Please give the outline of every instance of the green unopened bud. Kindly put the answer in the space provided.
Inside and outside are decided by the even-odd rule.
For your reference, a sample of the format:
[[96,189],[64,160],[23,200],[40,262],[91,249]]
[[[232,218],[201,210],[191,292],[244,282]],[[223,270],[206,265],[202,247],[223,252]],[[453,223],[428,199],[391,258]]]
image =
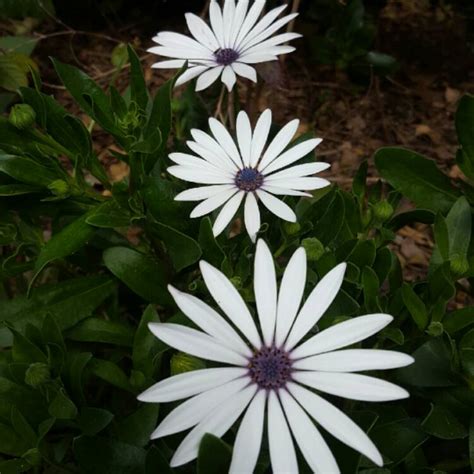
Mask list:
[[293,223],[289,222],[284,222],[283,226],[285,231],[287,234],[288,235],[294,235],[298,233],[301,229],[301,225],[297,222]]
[[35,388],[40,386],[44,384],[50,380],[50,370],[47,364],[42,363],[38,362],[39,363],[32,363],[26,371],[25,376],[25,383]]
[[113,50],[111,56],[111,62],[113,66],[119,68],[123,66],[127,61],[128,60],[128,56],[127,45],[124,43],[119,43]]
[[385,200],[384,200],[377,203],[373,206],[373,214],[376,219],[380,221],[385,221],[390,218],[393,213],[393,208],[389,202]]
[[9,116],[9,122],[15,127],[21,130],[26,129],[30,127],[34,124],[36,118],[36,114],[33,108],[27,104],[15,104],[11,109]]
[[301,243],[306,252],[308,261],[316,261],[324,254],[325,250],[324,246],[317,238],[311,237],[313,238],[307,238],[303,239]]
[[61,179],[57,179],[52,182],[48,185],[48,189],[55,195],[58,196],[66,196],[68,195],[70,190],[69,186],[67,182]]
[[205,368],[206,366],[202,360],[190,355],[183,353],[178,353],[173,355],[170,363],[171,375],[176,375],[182,373]]
[[442,335],[444,331],[444,328],[442,323],[438,321],[434,321],[429,324],[429,325],[426,331],[430,336],[437,337]]
[[465,273],[469,270],[469,263],[466,257],[464,256],[454,255],[450,260],[450,267],[451,271],[455,276],[459,276],[464,274]]
[[22,456],[22,458],[26,460],[30,466],[39,466],[41,463],[42,457],[41,453],[38,448],[32,448],[25,452]]

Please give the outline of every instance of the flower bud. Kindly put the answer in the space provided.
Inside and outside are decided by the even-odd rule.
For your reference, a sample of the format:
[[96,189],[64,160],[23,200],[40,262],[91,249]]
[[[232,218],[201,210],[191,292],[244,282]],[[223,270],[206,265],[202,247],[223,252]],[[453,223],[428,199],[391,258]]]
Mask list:
[[303,239],[301,243],[307,254],[307,259],[310,261],[316,261],[325,253],[325,249],[322,243],[316,238],[312,237],[313,238],[307,238]]
[[183,353],[178,353],[173,355],[170,363],[171,375],[176,375],[182,373],[205,368],[205,364],[202,360],[193,356]]
[[41,452],[40,452],[38,448],[32,448],[28,450],[22,455],[23,459],[27,461],[30,466],[40,466],[42,458]]
[[36,118],[36,114],[33,108],[27,104],[16,104],[11,108],[9,116],[9,121],[12,125],[18,129],[22,130],[26,129],[34,124]]
[[61,179],[59,179],[52,181],[48,186],[48,188],[54,195],[63,197],[68,195],[70,190],[69,186],[67,182]]
[[393,208],[389,202],[385,200],[382,200],[374,205],[373,208],[373,214],[376,219],[383,222],[390,218],[393,213]]
[[430,336],[437,337],[442,335],[444,331],[444,328],[442,323],[437,321],[432,321],[429,325],[426,331]]
[[460,276],[467,272],[469,269],[469,263],[466,257],[458,255],[454,255],[450,260],[450,268],[452,273],[456,276]]
[[301,225],[297,222],[294,223],[285,221],[283,224],[284,229],[288,236],[289,235],[294,235],[298,233],[301,229]]
[[48,365],[43,363],[37,362],[39,363],[32,363],[26,371],[25,376],[25,383],[35,388],[40,386],[44,384],[50,380],[50,370]]

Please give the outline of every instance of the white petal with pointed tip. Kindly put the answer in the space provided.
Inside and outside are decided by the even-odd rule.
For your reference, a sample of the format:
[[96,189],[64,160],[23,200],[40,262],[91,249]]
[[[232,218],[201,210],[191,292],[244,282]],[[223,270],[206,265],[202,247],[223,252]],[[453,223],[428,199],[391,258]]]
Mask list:
[[200,156],[208,162],[213,165],[221,169],[225,170],[229,172],[234,176],[237,169],[235,165],[227,156],[223,150],[221,150],[216,153],[203,146],[199,143],[191,141],[187,141],[186,143],[189,148],[195,153]]
[[247,64],[239,62],[235,62],[231,65],[233,69],[236,74],[252,81],[256,83],[257,81],[257,73],[254,67],[250,66]]
[[236,365],[245,366],[247,363],[247,359],[241,355],[235,352],[205,333],[181,325],[170,323],[150,323],[149,328],[153,334],[168,345],[181,351],[204,359],[228,363],[232,365]]
[[249,118],[245,111],[240,111],[237,117],[236,124],[237,139],[239,147],[243,162],[244,167],[249,167],[250,163],[250,157],[252,137],[252,130]]
[[175,87],[177,87],[193,79],[209,69],[209,66],[201,65],[197,66],[190,67],[179,76],[175,83]]
[[264,417],[266,398],[266,393],[259,390],[250,404],[243,418],[236,436],[234,444],[231,464],[229,470],[229,474],[235,474],[250,473],[254,471],[257,462],[262,440],[264,423]]
[[267,183],[276,186],[289,188],[297,190],[311,190],[320,189],[329,186],[330,182],[322,178],[314,177],[307,177],[285,178],[273,178],[273,180],[271,176],[265,178]]
[[289,474],[298,473],[298,467],[294,445],[291,436],[284,414],[277,396],[274,391],[270,391],[268,397],[268,437],[271,463],[273,473],[278,474]]
[[176,451],[170,463],[170,467],[176,467],[191,461],[197,457],[200,442],[204,434],[208,433],[218,437],[224,435],[245,409],[257,390],[255,386],[249,386],[232,397],[227,401],[220,404],[187,435]]
[[335,350],[361,341],[375,334],[385,327],[393,320],[392,316],[385,314],[373,314],[356,317],[330,327],[312,337],[299,346],[295,348],[292,354],[292,359],[297,359]]
[[288,392],[281,390],[279,394],[291,431],[298,445],[312,472],[319,474],[336,474],[340,472],[335,459],[325,441],[309,417],[301,407]]
[[231,91],[236,82],[236,75],[232,67],[233,66],[225,66],[225,67],[222,74],[222,82],[226,85],[229,92]]
[[351,419],[340,410],[333,405],[314,393],[294,383],[288,383],[288,390],[302,406],[316,421],[320,425],[333,436],[345,444],[363,454],[377,465],[382,467],[383,463],[382,456],[374,444],[363,430],[356,425]]
[[[309,295],[298,315],[285,344],[285,348],[289,350],[293,349],[298,342],[312,329],[333,301],[340,289],[344,276],[346,265],[347,264],[343,263],[338,265],[324,276]],[[294,350],[291,355],[292,358],[302,357]]]
[[249,377],[240,377],[210,390],[207,390],[182,403],[165,417],[153,433],[151,438],[155,439],[183,431],[198,424],[221,403],[229,401],[237,394],[246,388],[249,382]]
[[403,367],[412,364],[414,361],[413,357],[401,352],[375,349],[347,349],[333,352],[329,352],[297,360],[293,364],[293,368],[301,370],[341,372],[353,372],[371,370],[383,370]]
[[153,385],[136,397],[141,401],[157,403],[169,402],[187,398],[225,384],[237,378],[245,376],[248,372],[247,368],[233,367],[230,368],[224,367],[222,368],[215,368],[196,370],[176,375],[163,380]]
[[296,316],[301,303],[306,282],[306,272],[307,268],[305,248],[300,247],[295,251],[287,265],[280,284],[280,288],[278,298],[275,339],[276,346],[281,346],[284,342],[288,334]]
[[205,261],[200,261],[200,267],[203,278],[208,289],[214,299],[219,306],[234,324],[245,336],[255,348],[261,348],[261,340],[255,323],[244,301],[236,289],[223,273]]
[[254,291],[256,302],[257,311],[265,345],[272,346],[275,329],[277,301],[277,289],[275,268],[272,255],[266,243],[262,239],[258,239],[254,265]]
[[246,228],[252,242],[255,242],[256,236],[261,224],[260,217],[260,213],[256,199],[253,193],[247,193],[244,208],[244,220]]
[[407,398],[409,395],[406,390],[396,385],[386,381],[365,375],[351,373],[298,371],[293,373],[293,380],[321,391],[349,399],[373,402],[389,401]]
[[207,171],[208,170],[201,170],[198,168],[190,166],[175,165],[167,168],[168,173],[176,177],[184,180],[189,182],[193,182],[199,184],[230,184],[234,181],[223,173]]
[[222,191],[218,194],[212,196],[203,201],[199,205],[194,208],[190,215],[191,218],[196,218],[208,214],[221,206],[231,198],[235,194],[239,191],[236,187],[232,187],[231,189],[227,189]]
[[233,189],[234,185],[212,185],[208,186],[205,186],[193,188],[184,191],[175,196],[175,201],[198,201],[206,199],[219,193],[225,190]]
[[331,166],[327,163],[318,163],[308,163],[291,167],[274,173],[264,178],[269,182],[276,179],[304,177],[310,175],[321,172]]
[[285,203],[279,199],[261,189],[257,190],[257,195],[267,209],[277,216],[287,221],[292,222],[296,222],[296,215],[292,209]]
[[219,144],[225,151],[227,154],[237,166],[240,170],[242,167],[242,161],[238,150],[231,135],[224,126],[224,125],[214,118],[209,118],[209,124],[210,128],[216,140]]
[[215,220],[213,227],[213,233],[216,238],[227,226],[235,215],[240,205],[245,194],[243,191],[240,191],[232,197],[222,208]]
[[194,139],[198,144],[212,152],[215,156],[219,157],[226,162],[226,168],[230,167],[231,169],[235,171],[239,169],[218,142],[212,137],[206,133],[200,130],[196,129],[192,129],[191,134]]
[[265,191],[271,194],[280,195],[288,195],[304,197],[313,197],[312,194],[306,192],[294,190],[289,188],[274,186],[268,184],[264,184],[263,186],[262,184],[261,190]]
[[196,40],[207,47],[212,51],[218,50],[219,45],[214,34],[207,24],[198,16],[192,13],[186,13],[185,16],[188,28]]
[[254,132],[252,137],[251,148],[251,153],[250,166],[254,168],[261,157],[261,155],[264,147],[267,140],[271,125],[272,121],[272,114],[270,109],[266,109],[260,116],[256,124]]
[[203,73],[198,77],[195,90],[198,91],[204,90],[216,81],[222,72],[224,68],[223,66],[216,66]]

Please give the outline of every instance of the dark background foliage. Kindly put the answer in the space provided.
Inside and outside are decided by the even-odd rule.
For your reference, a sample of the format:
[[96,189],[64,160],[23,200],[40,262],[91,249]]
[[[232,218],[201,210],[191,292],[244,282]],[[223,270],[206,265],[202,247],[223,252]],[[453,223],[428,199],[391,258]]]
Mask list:
[[[149,474],[226,472],[235,430],[220,440],[208,435],[202,441],[198,462],[173,470],[167,462],[182,437],[177,435],[150,444],[148,435],[172,407],[138,404],[136,394],[166,376],[203,367],[205,362],[171,350],[151,336],[146,326],[149,321],[168,320],[190,325],[168,297],[166,283],[209,300],[196,263],[201,257],[224,270],[251,307],[253,303],[251,276],[254,250],[238,219],[226,235],[213,239],[210,219],[189,220],[190,205],[172,201],[184,184],[166,175],[167,151],[183,149],[191,127],[206,127],[206,117],[215,114],[219,85],[197,96],[191,84],[172,93],[173,72],[151,70],[150,37],[161,28],[185,31],[184,11],[202,12],[206,2],[188,1],[0,0],[0,107],[6,112],[0,119],[0,472]],[[333,165],[327,176],[335,185],[303,200],[287,199],[298,215],[298,225],[288,225],[264,213],[260,235],[271,245],[280,276],[293,249],[305,245],[310,267],[307,291],[339,261],[349,262],[343,290],[314,331],[363,313],[383,311],[395,315],[394,323],[363,346],[401,350],[414,355],[417,362],[409,368],[377,375],[404,385],[411,393],[410,400],[378,404],[333,400],[369,434],[384,455],[385,467],[381,469],[327,436],[344,474],[471,473],[474,465],[474,344],[472,208],[474,204],[474,99],[465,92],[474,92],[472,34],[473,9],[471,1],[354,1],[308,0],[300,3],[301,16],[294,28],[305,35],[297,44],[298,51],[279,63],[259,67],[260,85],[241,84],[237,104],[254,116],[269,105],[274,111],[274,134],[290,118],[301,117],[300,136],[323,136],[317,157]],[[257,472],[270,472],[267,449],[263,449]],[[26,103],[35,111],[20,109],[14,103]]]

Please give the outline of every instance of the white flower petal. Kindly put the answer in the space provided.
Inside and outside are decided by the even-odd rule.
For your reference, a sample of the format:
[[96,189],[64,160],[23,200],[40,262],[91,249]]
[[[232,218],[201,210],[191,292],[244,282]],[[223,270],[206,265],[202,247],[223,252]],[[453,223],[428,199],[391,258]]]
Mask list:
[[256,348],[261,348],[261,340],[255,323],[244,301],[236,289],[223,273],[205,261],[200,261],[200,267],[203,278],[206,285],[213,298],[222,310],[251,343]]
[[168,288],[176,303],[180,310],[191,320],[204,331],[215,338],[223,344],[228,346],[233,350],[241,354],[245,357],[252,357],[252,352],[242,339],[227,321],[218,313],[208,305],[199,299],[193,296],[180,291],[169,285]]
[[268,397],[268,438],[272,471],[275,474],[289,474],[298,473],[298,467],[295,450],[289,429],[277,396],[274,391],[270,391]]
[[[285,348],[289,350],[293,349],[298,342],[311,330],[331,304],[336,296],[341,286],[343,280],[346,267],[346,263],[341,263],[334,268],[323,277],[309,295],[298,315],[285,344]],[[296,358],[303,357],[297,350],[304,346],[301,346],[292,353],[292,358]]]
[[323,438],[307,414],[287,391],[281,390],[279,394],[291,431],[298,445],[312,472],[320,474],[336,474],[340,472],[339,468],[333,455]]
[[250,163],[250,157],[252,137],[252,130],[249,118],[245,111],[240,111],[237,117],[236,124],[236,131],[237,139],[244,167],[249,167]]
[[278,170],[291,164],[307,155],[319,145],[323,140],[318,138],[316,139],[312,139],[306,140],[298,144],[286,151],[278,157],[273,159],[265,169],[265,173],[268,174],[274,171]]
[[222,72],[224,68],[223,66],[217,66],[212,68],[205,72],[200,75],[196,83],[196,91],[200,91],[205,89],[214,83]]
[[213,226],[213,233],[216,238],[225,229],[236,213],[240,205],[245,194],[243,191],[240,191],[235,195],[223,206],[221,210],[217,216]]
[[239,33],[243,23],[246,17],[247,12],[249,3],[249,0],[239,0],[236,7],[235,11],[234,16],[230,30],[230,40],[229,47],[235,49],[237,37]]
[[300,247],[295,251],[287,265],[281,281],[278,298],[275,339],[275,343],[277,347],[282,346],[290,330],[300,306],[306,282],[306,275],[307,269],[306,254],[304,248]]
[[187,69],[179,76],[175,83],[175,87],[177,87],[193,79],[209,69],[209,67],[207,66],[195,66]]
[[236,76],[234,71],[231,66],[225,66],[224,70],[223,71],[221,81],[226,85],[229,92],[231,91],[236,82]]
[[229,163],[233,170],[237,170],[239,169],[235,164],[230,157],[226,152],[219,144],[215,139],[206,133],[200,130],[192,129],[191,134],[196,142],[203,147],[207,149],[214,154]]
[[235,439],[231,464],[229,470],[229,474],[253,473],[257,462],[262,440],[266,397],[266,393],[261,389],[255,396],[248,408],[243,418]]
[[365,375],[350,373],[297,371],[293,373],[293,380],[300,383],[307,385],[315,389],[334,395],[355,400],[374,402],[392,401],[409,397],[408,391],[396,385],[389,382]]
[[253,135],[251,145],[251,153],[250,166],[255,167],[259,160],[261,156],[262,152],[267,140],[271,125],[272,121],[272,113],[270,109],[266,109],[260,116],[256,124]]
[[[269,145],[258,165],[258,170],[261,171],[273,161],[288,145],[291,141],[297,130],[299,126],[300,121],[298,119],[294,119],[285,125],[276,135]],[[267,172],[263,173],[267,175]]]
[[277,172],[266,177],[267,182],[271,182],[276,179],[289,178],[302,177],[318,173],[330,167],[329,163],[316,162],[314,163],[307,163],[290,167],[283,170]]
[[[174,32],[166,31],[161,31],[152,39],[163,46],[171,48],[184,49],[186,50],[200,53],[201,55],[209,57],[211,52],[212,52],[212,48],[208,48],[208,47],[192,38],[183,34]],[[150,51],[153,52],[152,49],[151,47]]]
[[234,185],[219,185],[205,186],[188,189],[178,194],[174,199],[177,201],[198,201],[206,199],[219,193],[224,190],[228,190],[233,189]]
[[282,33],[264,41],[259,41],[255,42],[253,39],[246,47],[246,49],[250,49],[250,47],[258,44],[259,47],[263,48],[277,46],[295,39],[302,37],[302,35],[298,33],[292,32],[288,32],[286,33]]
[[199,143],[191,141],[187,141],[186,143],[189,148],[208,162],[213,165],[220,169],[224,169],[232,174],[234,177],[237,170],[235,165],[226,154],[223,150],[218,154],[204,146]]
[[169,402],[187,398],[212,389],[225,384],[237,378],[245,376],[248,372],[248,368],[232,367],[226,367],[222,368],[216,368],[196,370],[176,375],[163,380],[153,385],[136,397],[139,401],[157,403]]
[[240,170],[242,167],[242,161],[238,150],[232,137],[223,124],[213,118],[209,118],[209,124],[210,128],[216,140],[219,144],[225,151],[227,154],[237,166]]
[[218,171],[212,172],[195,167],[189,166],[176,165],[167,168],[168,173],[180,179],[190,182],[201,184],[230,184],[234,182],[224,171]]
[[271,176],[266,179],[267,183],[279,187],[286,187],[297,190],[311,190],[320,189],[329,186],[331,183],[325,179],[314,177],[283,178],[274,178],[273,180]]
[[254,264],[254,291],[258,316],[260,321],[264,342],[267,347],[272,346],[275,330],[276,315],[277,303],[277,290],[276,275],[273,257],[266,243],[262,239],[258,239]]
[[379,466],[383,466],[383,459],[377,448],[364,431],[360,428],[346,415],[340,410],[316,394],[294,383],[290,382],[287,387],[289,391],[303,407],[316,421],[320,425],[333,436],[339,440],[367,457]]
[[224,29],[221,8],[216,0],[212,0],[209,6],[209,14],[212,30],[221,48],[225,48]]
[[204,45],[213,52],[219,48],[219,44],[214,34],[207,24],[198,16],[192,13],[186,13],[185,16],[188,27],[191,33],[197,41]]
[[157,69],[168,69],[180,68],[185,64],[186,60],[178,59],[176,60],[167,60],[158,62],[153,64],[151,67]]
[[314,197],[309,193],[305,192],[277,186],[273,186],[268,184],[264,184],[261,188],[263,190],[271,194],[280,195],[298,196],[305,197]]
[[309,357],[295,361],[293,365],[293,369],[316,371],[345,372],[353,372],[371,370],[383,370],[403,367],[411,364],[415,361],[411,356],[401,352],[375,349],[347,349],[333,352],[329,352]]
[[292,353],[292,358],[297,359],[335,350],[361,341],[373,335],[378,332],[386,326],[393,320],[392,316],[385,314],[371,314],[369,315],[359,316],[327,328],[309,339],[299,346],[294,349]]
[[256,236],[261,224],[259,207],[258,206],[257,201],[253,193],[247,193],[244,208],[244,220],[247,231],[252,242],[255,242]]
[[194,208],[190,215],[191,218],[196,218],[208,214],[221,206],[230,199],[232,198],[232,196],[238,192],[238,188],[232,187],[231,189],[227,189],[222,191],[218,194],[212,196],[208,198],[202,202]]
[[245,52],[245,56],[248,56],[256,54],[267,54],[276,56],[293,52],[296,48],[292,46],[278,46],[268,47],[257,45],[250,49]]
[[169,154],[169,158],[175,163],[184,166],[188,166],[197,167],[203,170],[208,172],[221,174],[227,176],[232,179],[234,175],[229,171],[225,169],[221,166],[220,167],[210,163],[204,159],[185,153],[175,152]]
[[260,63],[264,62],[277,61],[278,57],[272,54],[260,53],[257,53],[253,54],[246,54],[239,57],[239,62],[243,63],[252,64]]
[[204,60],[208,61],[214,59],[210,52],[205,54],[198,50],[191,49],[187,49],[184,46],[180,47],[156,46],[147,50],[148,52],[162,56],[169,57],[177,59],[192,60]]
[[191,461],[197,457],[200,442],[204,434],[208,433],[218,437],[223,436],[234,423],[245,409],[254,395],[257,389],[254,384],[236,394],[227,401],[220,404],[199,423],[185,438],[176,451],[170,463],[170,467],[176,467]]
[[257,21],[265,5],[265,0],[255,0],[249,10],[247,15],[244,20],[238,33],[234,43],[234,47],[238,50],[242,41],[253,27]]
[[207,390],[182,403],[168,414],[162,421],[152,434],[150,439],[155,439],[166,436],[186,430],[200,423],[208,414],[213,412],[215,407],[230,400],[240,392],[245,389],[249,382],[249,377],[243,376],[209,390]]
[[168,345],[183,352],[205,359],[220,362],[225,362],[234,365],[246,366],[248,361],[245,357],[225,346],[214,338],[204,333],[185,326],[171,323],[149,323],[149,329],[156,337],[164,342]]
[[256,83],[257,81],[257,73],[254,67],[253,67],[241,62],[235,62],[231,64],[233,69],[236,74],[252,81]]
[[231,44],[231,39],[232,27],[235,11],[235,0],[225,0],[223,8],[223,16],[224,38],[224,47],[229,48]]
[[296,222],[297,218],[293,210],[289,206],[279,199],[266,192],[261,189],[256,191],[259,198],[267,209],[277,216],[287,221],[292,222]]

